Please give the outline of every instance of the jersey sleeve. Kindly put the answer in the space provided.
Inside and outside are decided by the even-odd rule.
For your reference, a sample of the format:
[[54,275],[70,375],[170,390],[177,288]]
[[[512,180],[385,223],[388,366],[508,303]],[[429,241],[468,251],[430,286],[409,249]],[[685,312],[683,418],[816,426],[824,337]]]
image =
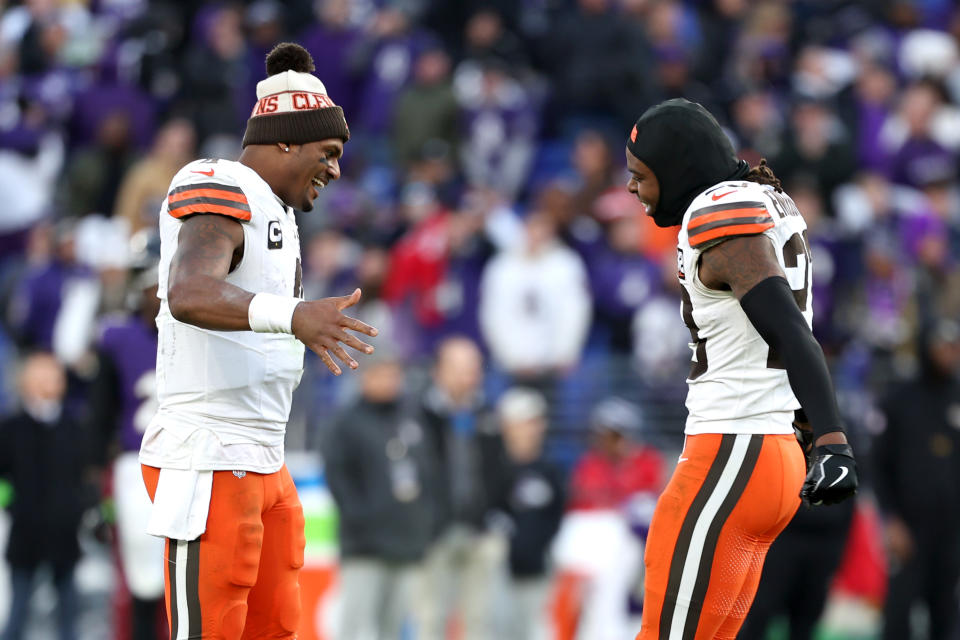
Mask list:
[[775,223],[764,202],[757,200],[745,200],[702,207],[692,212],[687,223],[687,230],[690,247],[701,252],[729,238],[761,234],[774,227]]
[[[190,174],[198,174],[172,187],[167,197],[167,207],[169,215],[178,219],[194,214],[219,214],[244,222],[251,221],[251,210],[248,200],[241,187],[230,176],[217,174],[216,177],[210,176],[204,171],[191,171]],[[215,172],[210,170],[210,175]]]

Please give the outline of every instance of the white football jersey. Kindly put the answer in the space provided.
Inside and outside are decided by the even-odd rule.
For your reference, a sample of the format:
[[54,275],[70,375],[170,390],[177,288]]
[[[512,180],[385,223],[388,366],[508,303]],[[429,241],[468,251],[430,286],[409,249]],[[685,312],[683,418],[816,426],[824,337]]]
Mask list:
[[700,254],[712,246],[729,238],[761,234],[770,240],[798,305],[810,326],[812,322],[811,256],[805,236],[806,224],[794,203],[786,194],[777,192],[770,186],[751,182],[735,181],[717,184],[701,193],[686,211],[678,238],[678,275],[682,288],[682,317],[691,333],[693,354],[686,405],[689,412],[685,429],[686,434],[715,433],[791,434],[794,410],[800,407],[789,385],[787,374],[777,357],[753,326],[732,292],[710,289],[700,281],[698,271]]
[[299,238],[293,210],[285,205],[255,171],[240,163],[223,160],[199,160],[186,165],[175,175],[160,214],[161,253],[159,271],[160,310],[157,320],[159,331],[157,366],[158,411],[145,432],[139,456],[142,464],[175,469],[218,470],[243,470],[272,474],[283,465],[283,441],[293,393],[302,376],[304,345],[291,335],[240,331],[211,331],[181,322],[172,317],[167,301],[168,276],[184,218],[192,213],[214,213],[234,218],[241,223],[244,234],[243,258],[224,280],[247,291],[302,297],[302,278]]

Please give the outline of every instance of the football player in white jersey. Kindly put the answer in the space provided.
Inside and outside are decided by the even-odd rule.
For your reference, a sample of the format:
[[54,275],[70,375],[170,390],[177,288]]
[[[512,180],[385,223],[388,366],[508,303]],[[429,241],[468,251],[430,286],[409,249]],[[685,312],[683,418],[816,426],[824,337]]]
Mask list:
[[[650,108],[637,120],[627,143],[628,190],[636,195],[659,227],[680,226],[678,234],[678,277],[682,286],[682,317],[692,334],[693,361],[690,373],[684,448],[675,471],[656,507],[646,549],[646,575],[643,620],[638,640],[734,640],[753,599],[767,549],[791,519],[802,500],[815,504],[838,502],[854,494],[857,486],[856,465],[843,429],[830,376],[822,352],[811,331],[812,311],[810,257],[803,218],[766,163],[751,169],[737,155],[715,119],[700,105],[676,98]],[[795,419],[800,427],[801,448],[794,433]]]
[[144,480],[153,503],[147,532],[165,538],[165,594],[172,639],[295,638],[300,618],[299,570],[304,560],[304,518],[294,484],[284,464],[283,443],[292,394],[302,375],[304,345],[316,351],[334,375],[342,372],[334,358],[352,368],[359,366],[343,346],[368,354],[374,350],[348,331],[374,336],[377,330],[341,313],[360,299],[359,289],[348,297],[303,301],[299,238],[293,208],[310,211],[320,188],[340,177],[339,159],[350,134],[342,112],[329,98],[308,53],[301,46],[284,42],[267,55],[267,78],[257,85],[257,102],[247,126],[240,161],[200,160],[185,166],[174,178],[161,211],[157,378],[158,410],[146,429],[139,454]]

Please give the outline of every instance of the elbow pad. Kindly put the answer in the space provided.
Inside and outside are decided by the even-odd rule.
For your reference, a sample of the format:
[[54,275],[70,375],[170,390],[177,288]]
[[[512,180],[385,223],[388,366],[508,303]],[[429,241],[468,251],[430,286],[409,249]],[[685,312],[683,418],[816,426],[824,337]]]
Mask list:
[[763,280],[751,289],[741,298],[740,303],[748,318],[761,336],[778,355],[786,368],[790,385],[810,423],[816,438],[824,434],[843,430],[835,393],[823,353],[798,307],[788,283],[783,277],[775,276]]

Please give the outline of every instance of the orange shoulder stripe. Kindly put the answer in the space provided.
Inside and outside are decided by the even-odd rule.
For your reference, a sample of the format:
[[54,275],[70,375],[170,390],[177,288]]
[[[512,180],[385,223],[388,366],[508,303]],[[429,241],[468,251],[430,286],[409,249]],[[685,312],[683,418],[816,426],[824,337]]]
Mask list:
[[734,225],[724,226],[705,231],[690,237],[690,245],[695,248],[705,243],[715,239],[727,236],[734,236],[753,235],[762,233],[767,230],[774,227],[774,223],[770,221],[771,222]]
[[701,215],[692,219],[688,224],[688,230],[695,234],[695,229],[703,225],[720,220],[741,218],[744,217],[763,217],[770,218],[769,212],[764,208],[746,208],[730,209]]
[[174,203],[183,200],[199,197],[208,197],[239,202],[244,204],[248,204],[248,200],[244,194],[226,190],[207,188],[194,188],[175,193],[171,193],[168,197],[170,203]]
[[210,213],[219,214],[245,221],[249,221],[251,217],[250,211],[246,211],[235,207],[216,204],[192,204],[173,208],[169,212],[172,217],[179,218],[190,214],[201,213]]

